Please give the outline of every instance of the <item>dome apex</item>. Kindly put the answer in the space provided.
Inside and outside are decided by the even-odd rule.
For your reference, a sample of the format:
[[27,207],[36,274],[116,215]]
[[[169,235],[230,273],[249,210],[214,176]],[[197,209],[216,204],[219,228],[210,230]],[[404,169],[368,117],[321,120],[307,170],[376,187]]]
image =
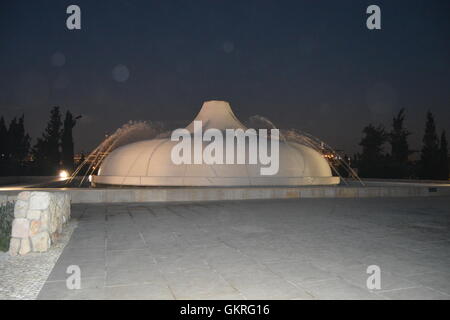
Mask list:
[[[210,128],[214,128],[222,130],[225,129],[236,129],[240,128],[244,130],[248,129],[237,119],[228,102],[224,101],[211,100],[203,103],[202,107],[197,115],[194,120],[195,121],[202,121],[202,125],[204,130]],[[191,132],[193,132],[193,122],[192,122],[185,128]]]

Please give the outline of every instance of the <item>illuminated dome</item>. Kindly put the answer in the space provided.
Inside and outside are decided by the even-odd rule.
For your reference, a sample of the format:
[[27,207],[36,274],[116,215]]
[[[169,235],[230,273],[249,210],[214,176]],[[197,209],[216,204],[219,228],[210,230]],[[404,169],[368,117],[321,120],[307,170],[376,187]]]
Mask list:
[[[339,183],[339,178],[332,176],[330,166],[320,153],[306,146],[292,142],[279,141],[279,171],[273,175],[261,175],[261,169],[268,166],[260,163],[259,158],[257,164],[173,164],[171,157],[172,148],[179,143],[166,138],[147,140],[133,143],[117,148],[106,157],[101,166],[98,175],[93,177],[93,183],[100,184],[138,186],[271,186],[327,185]],[[221,101],[209,101],[204,103],[198,115],[186,128],[193,137],[194,132],[194,120],[202,120],[203,132],[212,128],[221,130],[223,133],[225,129],[247,129],[236,117],[227,102]],[[249,155],[249,147],[246,147],[246,160]],[[203,142],[203,150],[207,145],[211,142]],[[226,153],[225,147],[223,152],[224,158]]]

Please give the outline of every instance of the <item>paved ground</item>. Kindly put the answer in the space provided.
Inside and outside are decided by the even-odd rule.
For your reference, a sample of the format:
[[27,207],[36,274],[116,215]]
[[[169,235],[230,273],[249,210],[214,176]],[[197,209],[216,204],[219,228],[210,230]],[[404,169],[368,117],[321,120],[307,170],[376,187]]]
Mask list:
[[[326,199],[314,199],[214,202],[206,203],[99,205],[74,205],[72,211],[74,216],[79,219],[77,227],[39,295],[41,299],[301,299],[450,299],[450,198]],[[69,291],[66,286],[66,270],[69,265],[78,265],[81,269],[82,289]],[[381,269],[381,290],[369,290],[366,286],[368,265],[378,265]]]
[[50,248],[50,250],[44,253],[29,253],[23,256],[12,256],[6,252],[0,252],[0,300],[10,299],[19,300],[35,300],[41,290],[59,257],[70,238],[72,233],[76,226],[76,219],[69,222],[64,228],[63,233],[58,239],[57,243]]

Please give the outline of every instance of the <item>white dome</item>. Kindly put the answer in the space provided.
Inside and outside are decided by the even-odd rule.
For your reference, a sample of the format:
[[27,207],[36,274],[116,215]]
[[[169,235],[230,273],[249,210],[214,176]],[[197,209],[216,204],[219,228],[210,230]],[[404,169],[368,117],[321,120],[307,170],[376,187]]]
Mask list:
[[[279,171],[274,175],[261,175],[260,168],[265,166],[259,163],[255,164],[183,164],[177,165],[172,162],[171,155],[172,148],[179,143],[168,139],[154,139],[129,144],[116,149],[107,156],[101,165],[98,175],[93,177],[93,182],[97,184],[129,185],[138,186],[247,186],[280,185],[287,186],[306,185],[339,184],[339,177],[332,177],[330,168],[326,160],[316,151],[306,146],[290,142],[279,141]],[[221,130],[230,129],[247,129],[235,116],[228,103],[221,101],[209,101],[204,103],[195,120],[202,120],[203,132],[212,128]],[[194,130],[193,122],[185,128],[192,134]],[[210,143],[203,142],[203,148]],[[248,146],[245,153],[248,160]]]

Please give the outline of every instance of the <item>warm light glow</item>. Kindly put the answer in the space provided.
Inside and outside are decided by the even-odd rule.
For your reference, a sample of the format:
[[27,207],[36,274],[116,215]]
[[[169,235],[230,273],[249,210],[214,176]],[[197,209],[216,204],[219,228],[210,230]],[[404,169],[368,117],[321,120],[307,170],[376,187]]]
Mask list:
[[62,179],[67,179],[69,177],[69,173],[65,170],[61,170],[59,173],[59,177]]
[[323,157],[329,159],[333,159],[337,157],[333,154],[323,154]]

